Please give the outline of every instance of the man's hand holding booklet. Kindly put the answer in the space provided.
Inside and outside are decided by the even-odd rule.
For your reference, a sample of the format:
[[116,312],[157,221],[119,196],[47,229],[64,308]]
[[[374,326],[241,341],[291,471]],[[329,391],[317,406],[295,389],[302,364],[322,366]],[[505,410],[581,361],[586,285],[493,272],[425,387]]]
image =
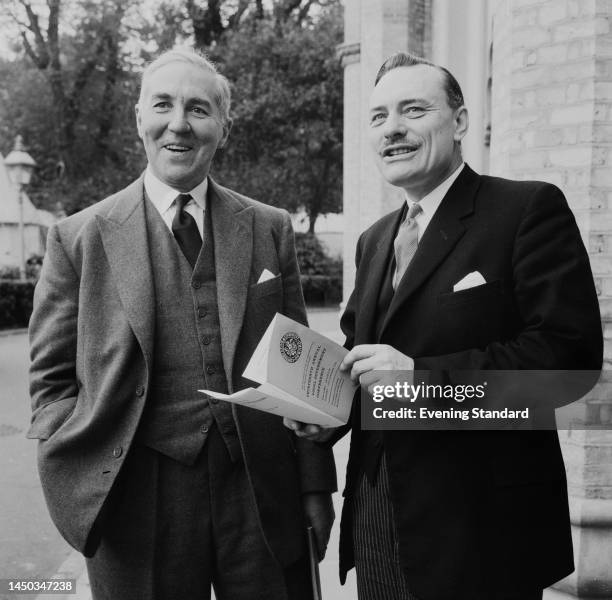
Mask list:
[[261,385],[256,388],[248,388],[230,395],[204,390],[200,391],[214,398],[261,410],[296,421],[328,427],[336,427],[346,424],[350,414],[353,397],[358,384],[352,381],[348,372],[340,371],[340,366],[348,351],[331,340],[301,324],[277,313],[259,343],[242,376]]

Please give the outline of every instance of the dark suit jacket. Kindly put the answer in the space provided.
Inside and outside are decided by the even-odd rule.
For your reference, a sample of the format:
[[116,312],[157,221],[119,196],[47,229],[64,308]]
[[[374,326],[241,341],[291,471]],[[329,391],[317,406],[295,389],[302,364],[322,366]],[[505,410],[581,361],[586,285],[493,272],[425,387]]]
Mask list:
[[[31,392],[34,412],[28,437],[39,439],[38,466],[50,513],[60,532],[71,545],[90,556],[96,548],[87,545],[88,537],[132,443],[146,400],[151,377],[155,315],[155,297],[145,222],[143,177],[122,191],[53,226],[49,231],[47,253],[36,290],[31,324]],[[259,340],[277,311],[304,323],[306,318],[295,253],[293,232],[288,214],[235,193],[209,180],[223,364],[230,393],[248,385],[240,376]],[[335,471],[331,451],[318,449],[311,443],[296,442],[278,417],[250,409],[233,407],[243,453],[266,539],[282,565],[297,559],[302,549],[303,528],[300,492],[335,490]],[[278,276],[258,285],[263,268]]]
[[[602,362],[602,336],[599,309],[590,266],[575,220],[560,190],[542,182],[518,182],[478,175],[466,166],[446,195],[420,241],[416,255],[393,297],[378,339],[375,333],[377,300],[392,252],[393,238],[402,211],[386,215],[361,235],[357,248],[356,286],[341,320],[347,347],[365,343],[387,343],[415,360],[415,369],[556,369],[600,369]],[[420,600],[456,600],[460,598],[494,598],[494,589],[543,588],[573,571],[573,564],[565,473],[556,431],[493,432],[455,431],[387,431],[383,433],[401,560],[411,586]],[[341,535],[341,578],[353,564],[351,528],[351,499],[359,472],[363,433],[353,427]],[[472,271],[480,271],[487,284],[455,293],[452,286]]]

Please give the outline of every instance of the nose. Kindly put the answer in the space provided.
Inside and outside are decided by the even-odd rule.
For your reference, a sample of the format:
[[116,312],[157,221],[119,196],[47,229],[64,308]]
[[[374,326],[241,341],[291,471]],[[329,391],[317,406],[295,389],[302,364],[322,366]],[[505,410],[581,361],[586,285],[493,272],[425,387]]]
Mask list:
[[173,108],[168,125],[169,130],[175,133],[185,133],[189,132],[190,128],[189,122],[187,118],[186,112],[181,106],[177,106]]
[[388,139],[393,139],[397,137],[403,137],[407,134],[407,129],[405,121],[400,114],[394,111],[391,111],[385,120],[383,131],[383,135]]

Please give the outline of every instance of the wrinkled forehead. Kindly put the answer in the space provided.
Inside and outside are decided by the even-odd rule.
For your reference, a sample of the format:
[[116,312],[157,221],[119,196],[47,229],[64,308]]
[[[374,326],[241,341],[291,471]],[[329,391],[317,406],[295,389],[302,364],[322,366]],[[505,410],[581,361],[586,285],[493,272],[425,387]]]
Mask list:
[[397,67],[384,74],[372,91],[369,104],[371,110],[411,100],[421,100],[437,104],[442,102],[447,104],[444,75],[442,71],[433,66],[418,64],[419,65]]
[[216,73],[212,70],[205,67],[177,59],[157,65],[144,72],[141,85],[140,98],[147,98],[153,95],[164,95],[173,96],[179,88],[183,94],[188,91],[190,96],[205,98],[216,98],[220,92],[219,82]]

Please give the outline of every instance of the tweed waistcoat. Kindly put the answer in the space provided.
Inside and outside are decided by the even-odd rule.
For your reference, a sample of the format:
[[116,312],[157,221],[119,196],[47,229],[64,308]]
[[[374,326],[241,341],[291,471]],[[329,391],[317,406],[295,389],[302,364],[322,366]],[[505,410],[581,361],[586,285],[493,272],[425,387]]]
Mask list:
[[140,442],[182,463],[193,464],[204,445],[211,427],[216,423],[233,462],[240,458],[241,450],[230,404],[211,399],[197,391],[204,388],[227,394],[227,384],[222,358],[220,330],[218,312],[213,237],[210,205],[205,212],[204,242],[193,272],[170,231],[153,205],[146,200],[146,216],[156,301],[156,312],[152,382],[137,437]]

